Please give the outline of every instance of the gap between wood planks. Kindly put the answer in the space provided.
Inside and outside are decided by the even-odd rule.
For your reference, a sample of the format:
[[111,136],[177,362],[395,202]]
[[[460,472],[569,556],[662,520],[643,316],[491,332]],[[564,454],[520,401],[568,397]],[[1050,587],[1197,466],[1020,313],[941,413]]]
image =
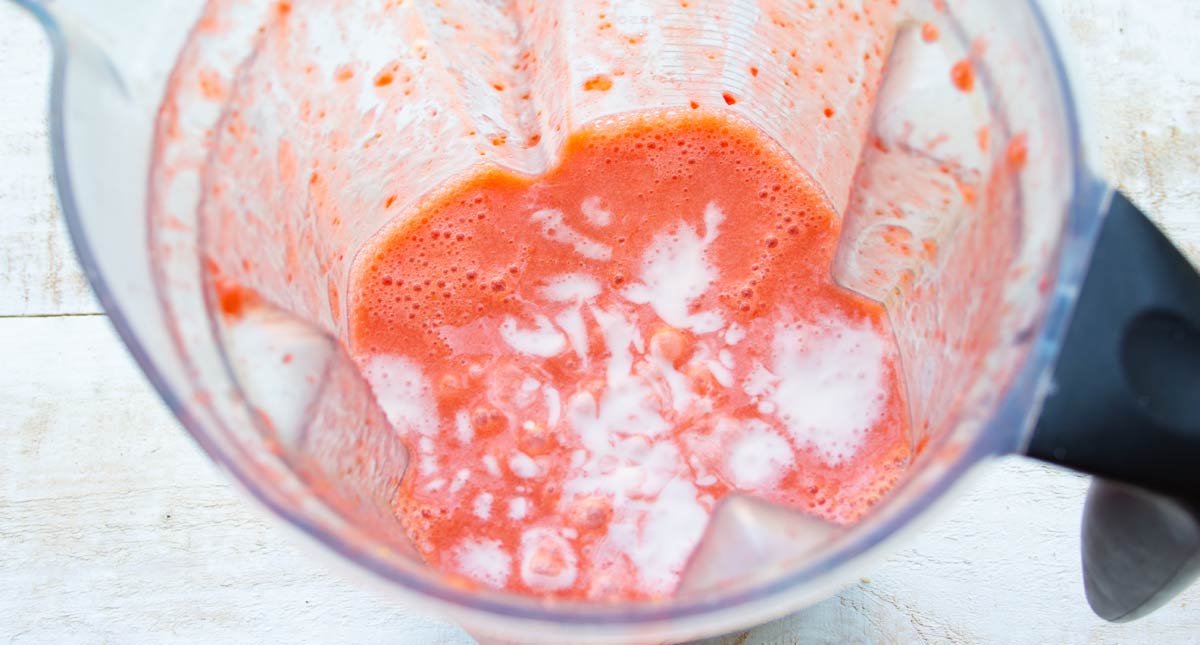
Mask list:
[[9,319],[26,319],[49,318],[71,318],[94,317],[107,317],[107,314],[103,312],[85,312],[83,313],[51,313],[29,314],[0,314],[0,320]]

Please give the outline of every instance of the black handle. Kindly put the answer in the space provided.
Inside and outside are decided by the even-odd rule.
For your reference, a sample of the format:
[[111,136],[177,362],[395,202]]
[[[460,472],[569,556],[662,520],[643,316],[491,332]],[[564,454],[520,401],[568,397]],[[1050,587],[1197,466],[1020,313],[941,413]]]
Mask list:
[[1127,198],[1117,193],[1110,206],[1054,374],[1054,388],[1045,403],[1027,450],[1030,456],[1104,478],[1094,484],[1085,512],[1083,533],[1085,584],[1094,611],[1107,620],[1129,620],[1153,610],[1200,572],[1200,275],[1173,245]]

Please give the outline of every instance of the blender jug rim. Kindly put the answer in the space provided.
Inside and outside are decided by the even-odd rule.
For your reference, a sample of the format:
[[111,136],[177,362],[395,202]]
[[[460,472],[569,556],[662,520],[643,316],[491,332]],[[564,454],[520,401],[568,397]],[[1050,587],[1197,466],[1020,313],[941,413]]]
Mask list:
[[[53,10],[37,0],[13,0],[34,15],[43,26],[53,50],[49,111],[50,140],[56,188],[68,230],[79,260],[98,299],[130,353],[168,407],[204,451],[264,507],[312,539],[358,565],[359,570],[451,609],[501,618],[571,625],[635,625],[736,611],[736,623],[760,622],[782,612],[778,607],[750,610],[749,603],[771,599],[774,605],[786,603],[785,596],[829,578],[906,527],[946,494],[974,464],[987,457],[1014,452],[1024,445],[1049,384],[1050,369],[1058,353],[1075,296],[1082,281],[1111,189],[1090,172],[1077,102],[1064,59],[1046,17],[1036,0],[1026,2],[1039,37],[1043,40],[1067,126],[1066,137],[1073,185],[1057,253],[1055,285],[1028,356],[982,429],[965,450],[926,490],[885,521],[871,521],[871,515],[847,530],[840,544],[827,555],[760,585],[727,592],[672,598],[669,604],[627,603],[608,605],[563,602],[548,606],[529,598],[453,588],[396,567],[391,561],[281,505],[221,447],[173,389],[132,329],[128,317],[102,273],[81,222],[73,191],[67,152],[64,117],[65,89],[70,41]],[[912,480],[902,480],[895,491],[912,484]]]

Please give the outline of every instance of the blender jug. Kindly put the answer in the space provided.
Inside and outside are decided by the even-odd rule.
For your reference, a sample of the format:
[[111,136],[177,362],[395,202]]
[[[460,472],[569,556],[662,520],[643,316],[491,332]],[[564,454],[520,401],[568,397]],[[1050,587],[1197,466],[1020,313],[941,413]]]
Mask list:
[[[1093,488],[1085,518],[1084,565],[1089,601],[1105,619],[1129,619],[1151,609],[1189,581],[1199,563],[1195,457],[1200,453],[1200,277],[1138,211],[1093,175],[1075,99],[1059,54],[1036,4],[965,1],[679,2],[439,3],[232,0],[104,3],[22,0],[48,30],[56,52],[51,113],[55,171],[61,202],[82,264],[124,341],[163,398],[202,447],[259,502],[355,570],[490,637],[548,642],[663,642],[719,633],[774,618],[833,594],[983,458],[1020,451],[1109,479]],[[348,282],[357,249],[419,198],[481,163],[538,176],[554,166],[566,134],[589,122],[632,110],[730,111],[770,136],[812,176],[841,216],[842,235],[831,271],[841,285],[885,304],[900,348],[915,454],[900,480],[856,524],[837,525],[735,493],[719,504],[674,596],[655,603],[554,602],[505,594],[424,567],[390,506],[410,458],[393,425],[421,419],[387,417],[346,350]]]

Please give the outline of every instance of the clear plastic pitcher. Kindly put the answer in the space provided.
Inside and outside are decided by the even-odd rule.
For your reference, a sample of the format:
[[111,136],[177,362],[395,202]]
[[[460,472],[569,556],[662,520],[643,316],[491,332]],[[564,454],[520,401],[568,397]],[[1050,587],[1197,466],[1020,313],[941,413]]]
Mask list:
[[[352,569],[489,637],[522,642],[669,642],[710,635],[766,621],[833,595],[983,459],[1021,451],[1119,482],[1094,488],[1085,530],[1085,569],[1091,603],[1107,619],[1138,616],[1185,584],[1194,569],[1199,452],[1200,278],[1141,214],[1094,175],[1072,87],[1042,14],[1033,2],[853,0],[779,1],[350,2],[331,0],[23,1],[47,28],[56,50],[51,108],[52,142],[59,193],[79,257],[104,307],[142,369],[190,433],[256,500]],[[409,456],[345,349],[348,276],[356,251],[395,216],[438,185],[482,163],[536,176],[554,165],[565,135],[596,118],[647,108],[728,110],[748,120],[781,145],[818,182],[841,216],[843,233],[832,271],[839,284],[885,304],[900,347],[916,455],[903,478],[860,522],[843,527],[737,495],[720,503],[674,597],[658,603],[553,602],[464,585],[422,565],[390,506]],[[250,289],[262,302],[226,302],[214,287],[223,280]],[[247,307],[235,324],[219,313],[227,307]]]

